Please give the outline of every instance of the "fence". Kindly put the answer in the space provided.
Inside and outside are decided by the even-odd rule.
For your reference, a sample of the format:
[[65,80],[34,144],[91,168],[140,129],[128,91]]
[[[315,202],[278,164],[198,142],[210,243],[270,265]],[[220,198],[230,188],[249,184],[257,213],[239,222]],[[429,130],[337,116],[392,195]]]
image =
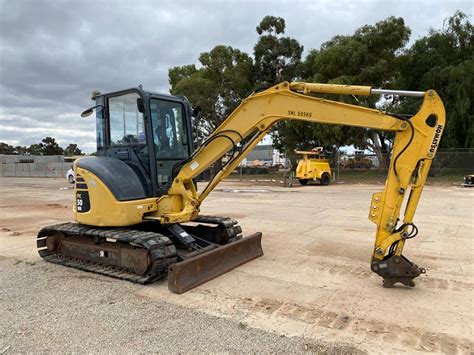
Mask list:
[[[470,148],[454,148],[450,149],[439,149],[430,169],[430,175],[463,174],[474,174],[474,149]],[[343,155],[336,154],[330,158],[330,164],[333,171],[340,170],[344,171],[369,170],[375,170],[385,172],[388,170],[386,166],[381,166],[376,156],[372,154],[369,154],[362,157],[356,157],[353,155]],[[391,157],[388,155],[385,157],[388,165]]]
[[[26,156],[0,155],[0,176],[23,177],[65,177],[67,171],[71,166],[71,162],[66,162],[63,156]],[[443,149],[438,151],[431,168],[430,175],[469,174],[474,174],[474,149]],[[374,155],[368,155],[357,161],[354,156],[343,156],[339,154],[334,154],[330,159],[330,165],[337,178],[339,171],[371,170],[375,170],[383,172],[388,169],[379,166],[379,162]],[[388,162],[391,157],[387,157]]]
[[71,166],[71,162],[65,162],[63,156],[24,156],[4,155],[0,155],[0,176],[7,177],[65,177],[67,171]]
[[446,149],[438,151],[432,165],[432,169],[434,173],[462,172],[467,173],[474,174],[474,149]]

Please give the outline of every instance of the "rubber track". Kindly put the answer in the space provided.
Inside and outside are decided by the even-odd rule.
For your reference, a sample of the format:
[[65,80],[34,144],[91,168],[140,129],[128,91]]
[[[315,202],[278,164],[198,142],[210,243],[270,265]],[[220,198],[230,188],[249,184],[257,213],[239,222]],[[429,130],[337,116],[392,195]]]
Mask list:
[[[158,233],[135,230],[123,228],[101,228],[91,227],[74,223],[65,223],[42,228],[38,234],[37,241],[38,253],[46,261],[82,270],[105,275],[137,283],[144,284],[150,283],[159,280],[167,275],[169,265],[173,264],[177,261],[176,250],[170,239]],[[66,237],[77,236],[86,236],[105,240],[111,239],[137,247],[145,249],[149,251],[153,264],[148,274],[144,276],[136,274],[129,270],[126,270],[118,266],[112,266],[70,257],[65,256],[49,251],[46,247],[46,237],[54,234],[58,232],[61,233]]]
[[229,242],[236,241],[242,238],[242,230],[237,221],[231,218],[227,217],[220,217],[214,216],[200,215],[192,221],[194,222],[207,223],[211,224],[215,224],[221,226],[225,228],[229,236]]

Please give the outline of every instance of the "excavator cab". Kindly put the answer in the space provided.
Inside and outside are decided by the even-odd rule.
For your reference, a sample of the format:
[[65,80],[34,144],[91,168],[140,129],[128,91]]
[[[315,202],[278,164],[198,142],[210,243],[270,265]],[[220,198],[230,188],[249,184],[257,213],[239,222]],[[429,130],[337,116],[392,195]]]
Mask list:
[[135,88],[127,90],[111,93],[105,95],[97,94],[92,98],[96,103],[97,156],[118,159],[128,165],[138,177],[145,191],[146,197],[159,197],[167,192],[172,181],[172,174],[173,166],[190,156],[193,150],[191,119],[192,110],[188,100],[184,97],[164,95],[145,91],[140,88]]

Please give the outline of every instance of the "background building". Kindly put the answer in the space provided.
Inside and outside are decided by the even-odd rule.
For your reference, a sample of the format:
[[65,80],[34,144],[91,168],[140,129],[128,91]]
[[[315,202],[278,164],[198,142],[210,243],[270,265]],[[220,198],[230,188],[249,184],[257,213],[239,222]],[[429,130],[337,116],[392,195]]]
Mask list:
[[72,163],[77,157],[65,157],[61,155],[36,156],[32,155],[1,155],[0,157],[0,176],[22,176],[26,177],[30,176],[35,177],[65,177],[66,173],[71,167]]
[[286,167],[288,166],[288,160],[276,149],[274,149],[272,145],[257,145],[248,155],[242,162],[242,166],[267,165],[271,166],[276,165],[282,165]]

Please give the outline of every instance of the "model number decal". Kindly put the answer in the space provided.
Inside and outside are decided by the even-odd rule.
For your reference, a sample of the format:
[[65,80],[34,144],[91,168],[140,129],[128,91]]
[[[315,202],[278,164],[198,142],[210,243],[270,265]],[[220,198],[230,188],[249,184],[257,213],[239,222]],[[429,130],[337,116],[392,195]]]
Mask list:
[[90,200],[89,196],[88,191],[77,191],[76,196],[76,211],[79,213],[84,213],[89,211],[90,209]]
[[312,117],[312,112],[302,111],[300,111],[288,110],[288,115],[291,116],[307,117],[310,118]]
[[439,144],[441,134],[443,129],[443,125],[438,125],[435,132],[432,143],[429,150],[430,152],[430,153],[434,154]]
[[76,203],[77,209],[78,211],[82,211],[83,201],[81,198],[80,194],[77,198],[77,202]]

